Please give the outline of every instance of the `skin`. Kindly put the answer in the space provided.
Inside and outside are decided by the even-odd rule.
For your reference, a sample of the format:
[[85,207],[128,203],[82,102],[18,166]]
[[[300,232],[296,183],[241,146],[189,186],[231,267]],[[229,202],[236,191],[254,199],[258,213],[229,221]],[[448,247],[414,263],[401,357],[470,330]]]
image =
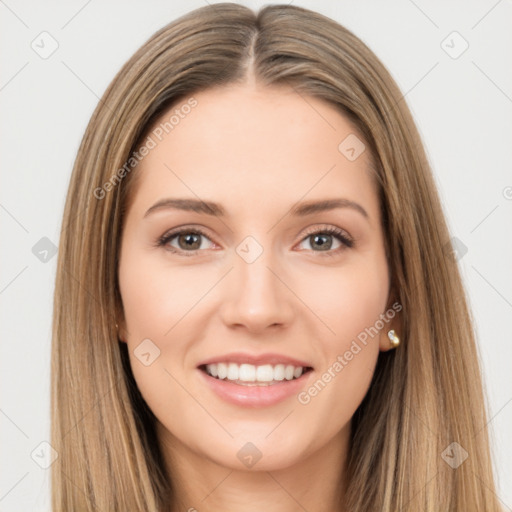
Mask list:
[[[387,334],[397,320],[389,321],[308,404],[301,404],[295,395],[273,406],[249,408],[226,403],[204,384],[196,368],[201,360],[235,351],[254,353],[276,352],[310,362],[313,368],[303,388],[308,389],[348,349],[357,336],[389,309],[389,278],[376,186],[368,170],[368,149],[352,162],[337,149],[341,141],[356,130],[333,106],[319,99],[303,97],[287,87],[265,88],[252,82],[243,85],[227,86],[193,94],[199,104],[143,159],[136,170],[140,179],[123,227],[119,279],[125,318],[120,320],[120,339],[128,344],[131,365],[139,390],[158,420],[156,429],[177,496],[169,510],[242,511],[343,510],[344,466],[348,452],[351,418],[368,390],[379,352],[391,349]],[[223,219],[199,213],[167,209],[143,216],[154,203],[166,197],[199,199],[219,202],[227,212]],[[297,218],[287,212],[298,202],[344,197],[358,203],[367,211],[368,219],[352,208],[341,208]],[[195,255],[186,256],[187,246],[177,237],[166,243],[182,253],[177,254],[155,244],[158,238],[175,227],[201,227],[208,235],[200,238]],[[353,248],[346,247],[333,235],[327,237],[332,257],[320,249],[306,228],[319,232],[330,226],[338,227],[355,240]],[[249,234],[262,246],[263,253],[249,265],[235,250]],[[149,366],[143,365],[133,352],[148,337],[161,353]],[[251,469],[242,464],[236,453],[249,441],[263,454]],[[161,118],[168,119],[173,108]]]

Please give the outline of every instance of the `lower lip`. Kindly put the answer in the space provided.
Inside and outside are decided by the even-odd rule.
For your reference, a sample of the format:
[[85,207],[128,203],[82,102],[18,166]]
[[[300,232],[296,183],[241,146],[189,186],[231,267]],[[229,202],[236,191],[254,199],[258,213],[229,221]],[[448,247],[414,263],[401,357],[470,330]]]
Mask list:
[[206,383],[218,396],[227,402],[240,406],[257,407],[271,406],[299,393],[304,386],[312,371],[311,369],[298,378],[289,381],[283,380],[271,385],[264,386],[254,385],[241,385],[225,380],[221,380],[208,375],[205,371],[198,369]]

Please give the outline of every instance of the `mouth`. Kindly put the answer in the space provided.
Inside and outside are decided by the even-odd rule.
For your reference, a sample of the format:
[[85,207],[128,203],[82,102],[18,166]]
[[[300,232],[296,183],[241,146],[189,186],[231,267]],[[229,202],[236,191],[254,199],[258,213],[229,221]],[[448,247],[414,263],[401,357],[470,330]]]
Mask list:
[[198,367],[200,370],[216,380],[223,381],[243,386],[270,386],[300,379],[304,375],[312,371],[313,367],[308,367],[280,364],[273,365],[269,364],[262,365],[240,364],[229,362],[221,363],[205,364]]

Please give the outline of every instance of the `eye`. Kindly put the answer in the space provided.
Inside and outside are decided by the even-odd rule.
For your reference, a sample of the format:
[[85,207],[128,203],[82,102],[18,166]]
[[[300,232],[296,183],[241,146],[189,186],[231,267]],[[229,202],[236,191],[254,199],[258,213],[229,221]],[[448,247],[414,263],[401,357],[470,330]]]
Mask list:
[[[323,256],[331,256],[354,246],[354,240],[344,231],[331,225],[324,228],[313,228],[307,232],[305,238],[302,239],[301,244],[308,240],[312,251]],[[176,230],[165,234],[157,240],[157,246],[162,247],[174,253],[186,256],[194,256],[196,252],[209,248],[203,242],[207,240],[214,244],[206,234],[201,229],[188,227]],[[339,245],[333,249],[333,239],[337,241]]]
[[[201,239],[206,239],[211,241],[203,231],[198,228],[187,228],[168,233],[167,233],[158,239],[157,244],[159,246],[164,247],[172,252],[177,253],[184,254],[187,256],[195,255],[196,251],[208,248],[204,246]],[[172,244],[172,242],[176,242],[177,246]]]
[[[354,240],[344,231],[338,228],[331,226],[322,229],[314,228],[307,232],[306,236],[301,243],[308,241],[311,248],[315,253],[321,253],[321,255],[330,256],[346,249],[354,246]],[[333,249],[333,238],[337,241],[339,245]]]

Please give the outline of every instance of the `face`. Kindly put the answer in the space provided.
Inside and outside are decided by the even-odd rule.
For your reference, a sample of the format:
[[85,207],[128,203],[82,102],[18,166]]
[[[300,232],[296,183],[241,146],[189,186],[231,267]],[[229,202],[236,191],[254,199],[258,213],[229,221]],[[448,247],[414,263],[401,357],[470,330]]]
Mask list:
[[120,339],[128,345],[132,370],[140,392],[158,420],[158,434],[169,450],[188,452],[216,464],[233,468],[250,467],[250,456],[261,457],[256,468],[269,470],[286,468],[346,438],[352,416],[369,388],[379,351],[390,348],[386,333],[393,326],[387,315],[389,280],[376,186],[369,172],[369,150],[360,151],[353,126],[333,107],[320,99],[304,97],[285,87],[269,89],[246,85],[213,89],[193,95],[197,102],[163,138],[160,123],[168,121],[177,105],[159,119],[150,135],[155,144],[136,169],[139,179],[124,225],[118,274],[125,318],[120,320]]

